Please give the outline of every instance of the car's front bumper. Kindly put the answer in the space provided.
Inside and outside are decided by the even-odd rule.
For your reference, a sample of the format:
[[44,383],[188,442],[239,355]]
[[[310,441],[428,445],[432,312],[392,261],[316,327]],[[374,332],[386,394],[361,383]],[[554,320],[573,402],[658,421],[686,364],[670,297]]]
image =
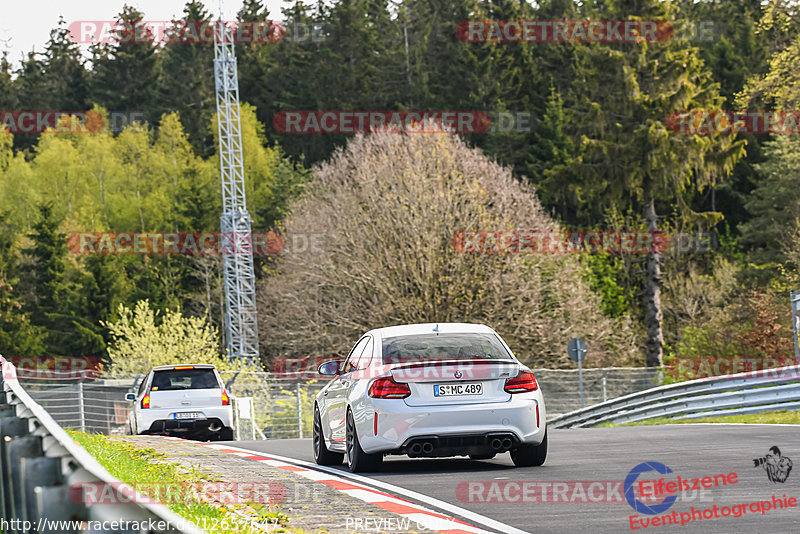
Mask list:
[[[459,449],[457,441],[446,438],[467,438],[461,455],[478,451],[469,447],[472,436],[479,440],[491,433],[510,434],[515,447],[521,444],[540,444],[544,438],[546,414],[541,393],[514,394],[508,402],[464,405],[410,407],[401,400],[371,398],[362,405],[353,407],[361,446],[366,453],[385,452],[405,453],[412,440],[419,437],[435,437],[443,443],[447,441],[450,452]],[[377,432],[375,432],[375,416],[377,412]]]

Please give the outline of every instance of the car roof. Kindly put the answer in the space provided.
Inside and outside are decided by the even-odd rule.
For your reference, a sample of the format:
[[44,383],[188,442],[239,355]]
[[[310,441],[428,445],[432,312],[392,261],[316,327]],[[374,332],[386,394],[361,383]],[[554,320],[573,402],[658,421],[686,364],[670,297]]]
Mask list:
[[216,367],[212,364],[197,364],[187,363],[185,364],[180,364],[166,365],[153,367],[152,371],[171,370],[177,367],[191,366],[197,369],[215,369]]
[[375,335],[382,338],[433,333],[495,333],[493,329],[483,324],[467,323],[422,323],[418,324],[413,324],[392,326],[371,330],[367,334]]

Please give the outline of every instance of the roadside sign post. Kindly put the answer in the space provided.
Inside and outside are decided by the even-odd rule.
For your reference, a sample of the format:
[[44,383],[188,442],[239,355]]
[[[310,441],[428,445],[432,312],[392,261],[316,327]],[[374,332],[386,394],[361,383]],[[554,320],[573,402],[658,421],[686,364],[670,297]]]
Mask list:
[[800,290],[790,290],[790,298],[792,317],[794,348],[795,356],[797,365],[800,365],[800,347],[798,344],[798,330],[800,330]]
[[586,342],[581,338],[573,338],[569,341],[567,349],[569,358],[574,361],[578,362],[579,374],[580,403],[582,409],[584,406],[583,382],[582,375],[582,362],[586,357],[588,349]]

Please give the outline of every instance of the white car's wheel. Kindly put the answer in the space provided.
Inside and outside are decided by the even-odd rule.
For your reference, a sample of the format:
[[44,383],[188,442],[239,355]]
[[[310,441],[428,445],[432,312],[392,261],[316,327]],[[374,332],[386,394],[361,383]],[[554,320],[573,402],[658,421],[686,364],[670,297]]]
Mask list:
[[544,464],[547,454],[548,443],[547,432],[545,431],[544,440],[538,445],[530,445],[522,446],[511,451],[511,456],[512,460],[516,466],[521,467],[540,466]]
[[325,443],[320,414],[315,405],[313,423],[313,449],[315,461],[319,465],[341,465],[345,454],[332,452],[328,449]]
[[382,463],[383,457],[382,453],[369,454],[364,452],[359,443],[352,412],[348,411],[346,422],[346,456],[348,468],[352,472],[377,471]]

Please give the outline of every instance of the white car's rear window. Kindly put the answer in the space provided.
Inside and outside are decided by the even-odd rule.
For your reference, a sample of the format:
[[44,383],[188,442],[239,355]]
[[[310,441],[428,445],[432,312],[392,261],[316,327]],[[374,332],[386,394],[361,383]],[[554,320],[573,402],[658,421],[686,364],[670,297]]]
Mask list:
[[183,390],[186,389],[208,389],[219,388],[219,384],[215,375],[213,369],[185,369],[181,370],[164,370],[155,372],[151,386],[151,391]]
[[384,364],[404,363],[408,362],[468,359],[493,359],[512,360],[511,356],[499,340],[496,335],[489,333],[445,333],[443,334],[422,334],[384,338],[382,347],[383,359]]

